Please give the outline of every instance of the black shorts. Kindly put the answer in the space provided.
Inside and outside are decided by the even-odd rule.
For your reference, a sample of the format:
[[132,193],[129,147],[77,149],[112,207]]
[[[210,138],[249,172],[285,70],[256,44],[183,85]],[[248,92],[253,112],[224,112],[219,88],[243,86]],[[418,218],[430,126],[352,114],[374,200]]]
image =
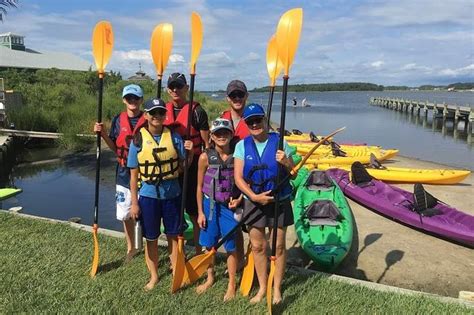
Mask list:
[[[255,204],[245,198],[243,201],[243,219],[252,211],[252,213],[245,223],[252,227],[262,228],[267,227],[273,227],[274,219],[274,211],[275,203],[271,203],[267,205],[256,208]],[[291,205],[290,198],[288,198],[280,202],[279,214],[278,219],[278,227],[286,227],[294,224],[293,214]]]
[[[199,156],[195,155],[191,164],[188,170],[188,183],[186,193],[186,201],[185,208],[187,213],[192,216],[198,216],[197,203],[196,195],[197,187],[197,178],[198,164]],[[181,187],[183,187],[184,173],[180,175],[179,180]]]

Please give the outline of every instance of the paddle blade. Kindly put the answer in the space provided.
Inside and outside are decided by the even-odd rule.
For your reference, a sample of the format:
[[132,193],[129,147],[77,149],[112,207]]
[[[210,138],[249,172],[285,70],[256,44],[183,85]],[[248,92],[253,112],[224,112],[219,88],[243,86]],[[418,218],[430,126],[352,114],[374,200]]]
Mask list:
[[153,61],[157,72],[159,77],[161,77],[167,65],[172,48],[173,38],[173,26],[168,23],[162,23],[155,27],[152,33],[150,47]]
[[267,70],[270,78],[270,84],[271,86],[275,86],[275,84],[276,80],[280,73],[283,67],[283,63],[279,60],[278,55],[278,48],[275,35],[272,35],[272,36],[269,41],[267,46],[266,57]]
[[288,76],[290,67],[293,62],[294,58],[298,45],[300,37],[302,25],[303,16],[303,12],[302,8],[296,8],[288,11],[283,14],[279,21],[277,28],[276,37],[278,49],[278,55],[283,64],[285,76]]
[[191,41],[192,45],[191,50],[191,74],[195,74],[196,63],[202,46],[203,32],[203,28],[201,18],[198,13],[192,11],[191,20]]
[[93,226],[93,233],[94,251],[92,265],[90,273],[90,275],[93,279],[94,278],[97,272],[99,263],[99,247],[98,238],[97,234],[98,226],[99,225],[95,224]]
[[[212,250],[204,254],[199,255],[195,256],[189,260],[189,263],[193,270],[193,274],[195,277],[195,281],[201,277],[205,274],[210,265],[212,265],[216,251],[213,248]],[[190,283],[194,283],[192,282],[190,281]]]
[[99,75],[103,75],[105,71],[105,68],[109,61],[111,56],[114,42],[114,37],[111,23],[107,21],[99,21],[96,25],[93,31],[92,43],[93,53],[94,58],[97,70]]
[[176,292],[181,286],[182,281],[183,283],[183,279],[185,276],[185,259],[183,247],[184,247],[184,239],[180,237],[178,239],[178,245],[176,261],[175,263],[173,277],[172,282],[171,293],[172,293]]
[[246,264],[244,268],[241,280],[240,289],[242,296],[248,296],[252,287],[254,275],[255,266],[254,263],[254,257],[251,249],[251,245],[249,242],[249,244],[246,256]]
[[272,312],[272,300],[273,284],[275,269],[275,258],[273,257],[271,257],[270,273],[269,274],[267,284],[267,290],[266,294],[267,298],[267,308],[270,315]]

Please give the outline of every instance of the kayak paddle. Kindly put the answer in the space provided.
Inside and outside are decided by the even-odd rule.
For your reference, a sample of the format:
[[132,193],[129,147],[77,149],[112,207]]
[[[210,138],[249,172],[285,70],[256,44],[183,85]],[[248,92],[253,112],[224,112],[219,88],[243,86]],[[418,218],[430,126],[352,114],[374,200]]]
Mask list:
[[278,49],[275,35],[272,35],[268,43],[266,55],[266,59],[267,69],[270,79],[270,88],[269,99],[267,109],[267,127],[270,128],[272,103],[273,101],[274,91],[276,83],[276,80],[282,70],[283,66],[282,62],[279,60],[278,53]]
[[[295,8],[284,13],[279,21],[276,34],[276,38],[278,49],[278,55],[282,62],[284,67],[282,102],[280,125],[279,150],[283,150],[283,144],[285,128],[285,121],[287,96],[289,73],[289,69],[293,61],[297,48],[300,36],[302,26],[303,12],[302,8]],[[270,315],[272,311],[272,291],[275,272],[276,248],[278,226],[279,208],[280,205],[278,193],[275,199],[274,218],[272,234],[272,240],[270,272],[268,277],[267,286],[267,307]],[[277,176],[277,182],[280,182],[281,171],[281,167],[278,167]]]
[[[97,122],[101,123],[102,119],[102,107],[103,85],[103,79],[105,75],[105,68],[111,56],[113,47],[114,39],[112,27],[111,23],[107,21],[99,21],[96,25],[93,31],[92,44],[93,54],[99,78],[98,95]],[[93,230],[94,250],[92,265],[90,273],[90,277],[95,277],[98,269],[99,261],[99,248],[97,232],[98,232],[98,215],[99,193],[100,171],[101,147],[101,136],[100,132],[97,132],[96,141],[96,170],[95,189],[94,212]]]
[[152,33],[150,47],[152,57],[157,73],[157,98],[161,98],[162,82],[162,77],[165,69],[167,65],[172,48],[173,40],[173,26],[168,23],[162,23],[155,27]]
[[[189,173],[188,169],[189,165],[188,160],[188,152],[186,152],[186,157],[184,163],[184,170],[182,190],[182,195],[180,213],[180,234],[178,237],[178,247],[172,283],[171,292],[173,293],[186,283],[187,278],[194,280],[193,270],[185,259],[184,250],[183,224],[184,210],[186,204],[187,192]],[[201,18],[196,12],[192,12],[191,19],[191,40],[192,44],[191,51],[190,92],[190,99],[188,105],[188,118],[186,130],[186,140],[190,139],[191,126],[192,122],[193,101],[196,63],[202,46],[203,30]]]

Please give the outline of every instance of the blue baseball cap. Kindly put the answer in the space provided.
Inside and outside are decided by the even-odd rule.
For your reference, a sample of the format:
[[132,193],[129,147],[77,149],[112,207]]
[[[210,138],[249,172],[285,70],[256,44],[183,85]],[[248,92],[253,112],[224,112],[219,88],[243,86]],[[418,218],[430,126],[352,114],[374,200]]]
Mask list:
[[254,103],[252,103],[247,105],[246,105],[244,109],[242,118],[245,120],[246,120],[251,117],[258,116],[265,116],[265,112],[262,106],[258,104]]
[[122,98],[126,96],[127,95],[131,94],[141,98],[143,97],[143,92],[142,88],[138,85],[134,84],[129,84],[131,85],[128,85],[123,88],[122,97]]
[[155,109],[160,108],[166,110],[166,105],[163,100],[157,98],[154,98],[147,100],[144,105],[144,110],[145,112],[149,112]]

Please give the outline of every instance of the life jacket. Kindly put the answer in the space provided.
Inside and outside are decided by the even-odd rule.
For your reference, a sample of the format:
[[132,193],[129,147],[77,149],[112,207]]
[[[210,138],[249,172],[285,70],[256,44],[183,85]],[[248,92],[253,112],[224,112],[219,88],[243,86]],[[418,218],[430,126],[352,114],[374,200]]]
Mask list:
[[116,146],[116,150],[117,160],[121,167],[125,167],[126,166],[129,149],[130,143],[133,137],[136,132],[146,121],[146,120],[142,112],[136,124],[134,128],[133,128],[129,118],[127,112],[121,112],[118,118],[120,130],[117,138],[115,142]]
[[[244,138],[244,169],[243,171],[244,179],[250,186],[253,192],[257,194],[270,190],[273,190],[277,188],[276,178],[278,169],[281,165],[277,163],[275,157],[278,147],[279,135],[276,133],[268,133],[268,141],[261,157],[259,155],[254,141],[251,136]],[[290,195],[292,191],[289,181],[286,181],[279,192],[279,197],[284,197]],[[284,178],[288,174],[286,169],[282,170],[280,180]]]
[[222,161],[218,152],[213,147],[206,150],[208,158],[208,167],[204,175],[202,190],[202,192],[215,201],[223,203],[227,203],[233,195],[235,191],[234,178],[234,159],[232,155],[229,156],[226,161]]
[[[187,134],[188,110],[188,103],[183,106],[180,112],[177,117],[174,117],[174,107],[172,102],[168,102],[166,105],[167,111],[165,120],[163,125],[170,127],[174,131],[178,133],[185,140],[191,140],[193,143],[193,147],[194,155],[197,156],[201,154],[202,152],[203,141],[200,134],[199,130],[196,130],[192,124],[190,130],[190,139],[187,139]],[[193,106],[192,113],[194,114],[197,106],[201,106],[197,102],[193,102]]]
[[140,180],[152,184],[157,185],[162,180],[166,180],[176,178],[179,176],[179,157],[173,143],[170,129],[164,127],[161,135],[160,142],[157,143],[147,128],[141,128],[134,139],[139,139],[137,136],[141,137],[141,149],[137,155]]
[[238,140],[241,140],[250,135],[248,127],[245,122],[243,118],[242,117],[236,127],[235,125],[234,127],[231,112],[232,111],[228,110],[221,113],[221,118],[229,119],[228,120],[232,123],[234,130],[234,138],[238,138]]

